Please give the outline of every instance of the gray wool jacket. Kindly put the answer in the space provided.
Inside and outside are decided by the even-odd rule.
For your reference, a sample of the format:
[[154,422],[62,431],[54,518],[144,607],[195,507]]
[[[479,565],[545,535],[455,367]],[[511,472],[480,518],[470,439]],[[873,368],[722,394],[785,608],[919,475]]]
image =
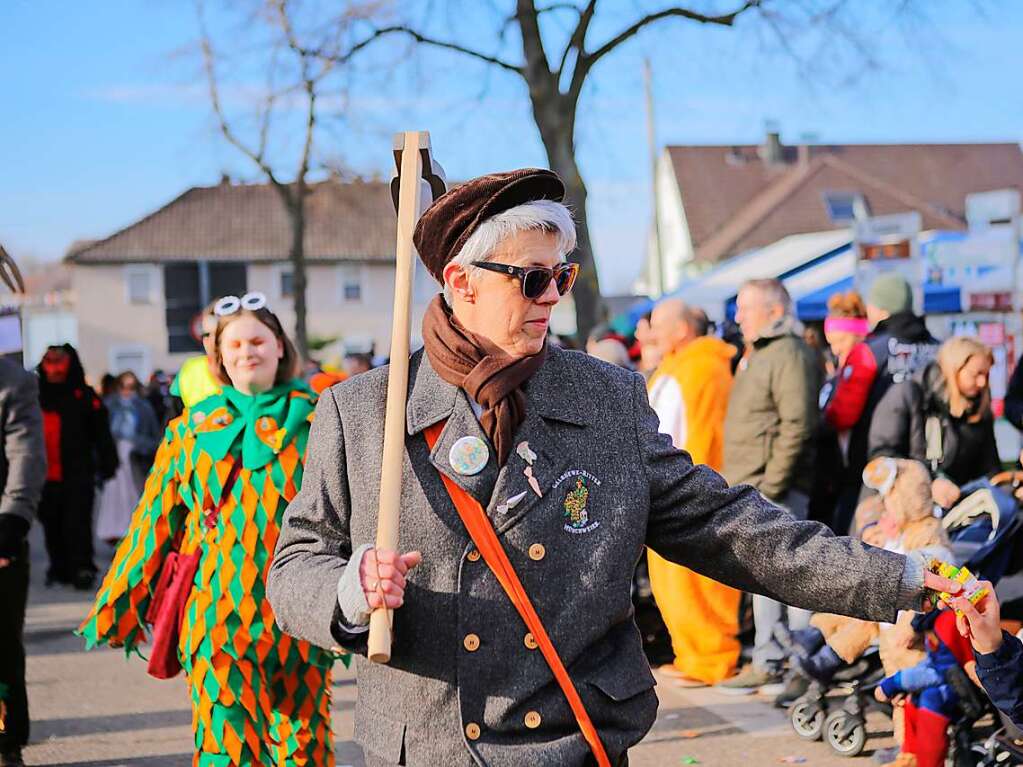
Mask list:
[[[919,603],[922,574],[902,556],[835,536],[819,523],[797,521],[749,486],[730,488],[715,471],[695,465],[660,432],[641,377],[581,354],[553,349],[526,386],[527,416],[514,442],[529,441],[542,498],[533,493],[524,475],[525,462],[516,451],[500,469],[492,456],[482,472],[467,477],[451,469],[448,452],[459,437],[485,438],[464,393],[440,378],[421,351],[411,361],[399,550],[421,550],[424,562],[409,575],[404,606],[395,612],[392,663],[383,667],[364,659],[366,636],[345,631],[337,598],[338,584],[353,550],[374,540],[388,370],[380,368],[335,386],[321,395],[312,427],[303,486],[287,510],[266,591],[282,630],[324,647],[341,646],[359,655],[355,733],[371,765],[584,765],[590,752],[540,652],[527,646],[525,626],[483,560],[479,558],[439,477],[442,471],[481,502],[575,684],[614,765],[625,763],[626,753],[653,725],[657,707],[654,683],[633,617],[631,590],[634,569],[645,547],[726,584],[806,608],[886,621]],[[444,419],[448,421],[434,450],[428,450],[422,430]]]
[[20,548],[23,537],[36,513],[46,475],[46,458],[37,377],[6,358],[0,360],[0,485],[0,556],[9,548],[11,553]]

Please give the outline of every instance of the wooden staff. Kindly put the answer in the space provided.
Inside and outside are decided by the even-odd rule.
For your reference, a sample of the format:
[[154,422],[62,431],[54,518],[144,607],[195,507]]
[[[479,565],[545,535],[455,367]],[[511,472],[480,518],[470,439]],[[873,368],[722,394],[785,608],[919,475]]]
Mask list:
[[[398,175],[390,184],[397,211],[395,290],[381,472],[376,549],[396,551],[398,546],[402,472],[404,460],[412,291],[416,258],[413,242],[413,232],[422,209],[445,191],[443,171],[432,158],[429,133],[423,130],[395,134],[394,151]],[[391,609],[380,607],[372,612],[368,640],[368,657],[372,662],[387,663],[391,656],[393,617]]]

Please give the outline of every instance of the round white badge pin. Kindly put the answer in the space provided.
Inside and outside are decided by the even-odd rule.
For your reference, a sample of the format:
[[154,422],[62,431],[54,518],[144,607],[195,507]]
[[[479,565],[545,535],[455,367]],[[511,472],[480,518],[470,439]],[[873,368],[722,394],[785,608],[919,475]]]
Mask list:
[[449,452],[449,462],[452,468],[459,474],[469,476],[477,474],[484,469],[489,459],[489,450],[485,442],[476,436],[466,436],[457,440],[452,446]]

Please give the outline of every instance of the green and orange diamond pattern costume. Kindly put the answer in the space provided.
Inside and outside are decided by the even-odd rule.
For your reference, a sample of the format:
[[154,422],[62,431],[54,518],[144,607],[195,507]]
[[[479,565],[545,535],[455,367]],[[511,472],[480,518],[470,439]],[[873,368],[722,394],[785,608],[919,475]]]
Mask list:
[[[207,767],[270,765],[331,767],[334,763],[330,717],[332,653],[286,635],[277,628],[264,588],[286,506],[301,485],[306,444],[316,395],[298,380],[250,398],[231,387],[197,404],[170,423],[127,534],[118,549],[90,613],[79,630],[89,648],[104,643],[135,653],[148,636],[144,618],[166,554],[179,544],[182,553],[202,552],[193,590],[186,606],[178,652],[191,689],[196,754],[192,764]],[[233,462],[241,460],[241,471],[214,524],[207,524],[207,511],[216,507]]]

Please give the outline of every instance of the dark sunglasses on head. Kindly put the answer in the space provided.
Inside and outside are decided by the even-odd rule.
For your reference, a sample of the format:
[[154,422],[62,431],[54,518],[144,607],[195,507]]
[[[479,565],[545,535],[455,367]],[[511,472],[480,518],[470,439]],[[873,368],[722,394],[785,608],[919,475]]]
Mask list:
[[487,270],[515,277],[520,281],[523,297],[529,300],[536,300],[544,294],[550,282],[554,280],[558,294],[563,296],[571,290],[578,274],[580,264],[574,263],[564,263],[552,268],[546,267],[531,267],[527,268],[492,262],[482,261],[474,261],[471,265]]

